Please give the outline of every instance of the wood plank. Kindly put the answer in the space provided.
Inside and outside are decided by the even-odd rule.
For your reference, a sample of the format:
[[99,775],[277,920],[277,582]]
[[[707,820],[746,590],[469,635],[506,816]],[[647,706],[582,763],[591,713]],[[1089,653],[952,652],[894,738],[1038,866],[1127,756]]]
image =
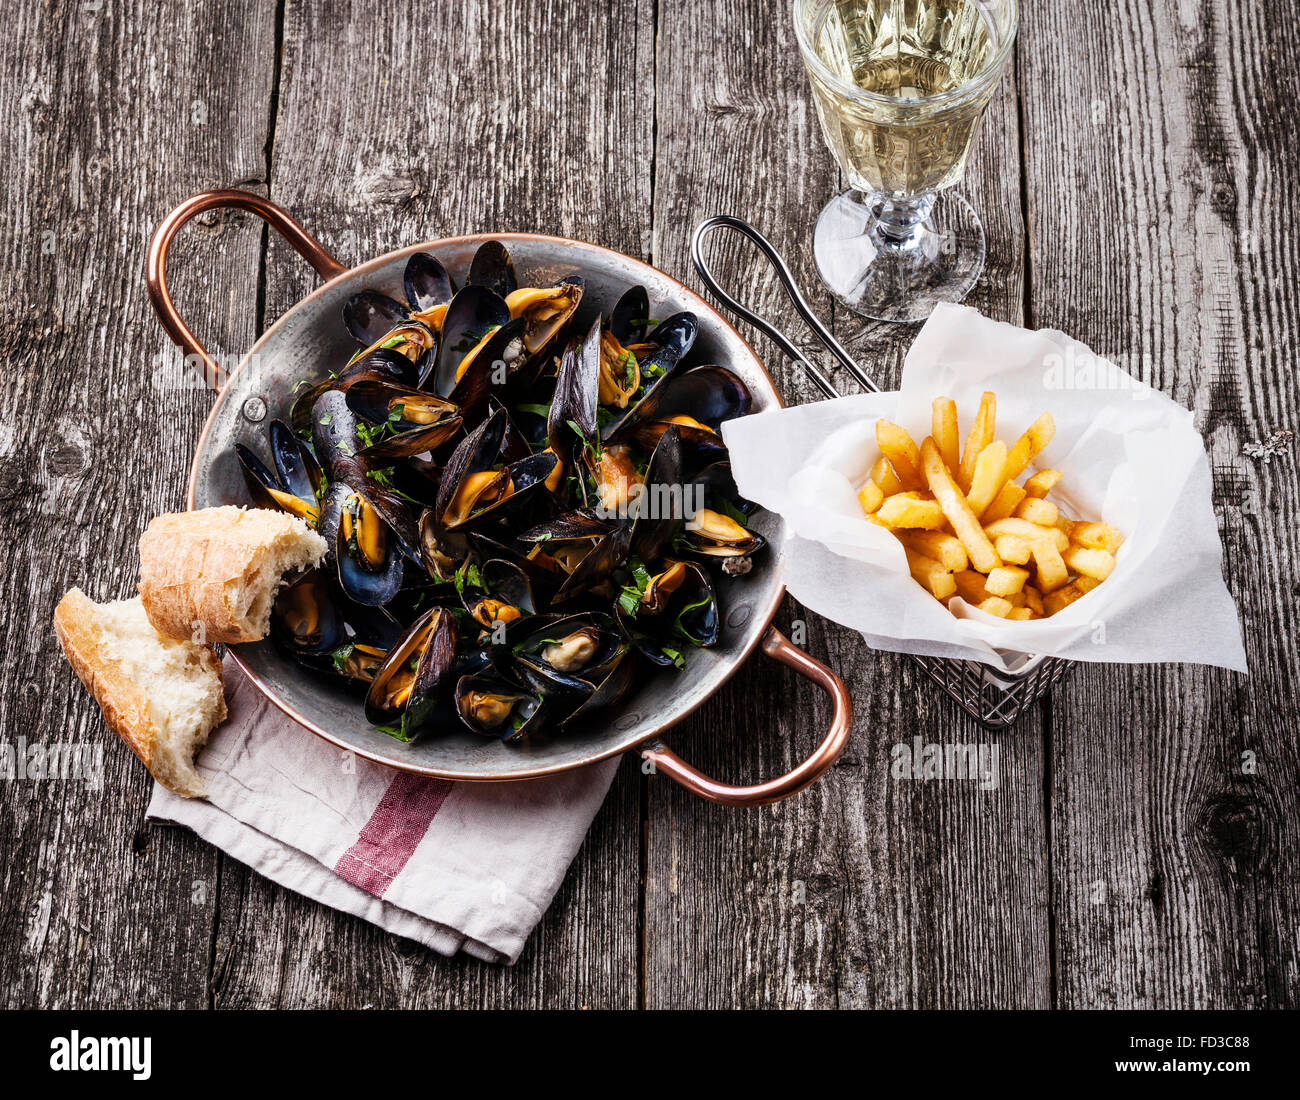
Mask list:
[[[360,19],[347,3],[286,3],[272,192],[345,260],[361,259],[419,240],[474,231],[536,230],[591,240],[636,255],[647,255],[652,135],[652,4],[627,2],[618,8],[519,1],[414,8],[394,2],[371,7]],[[442,959],[357,921],[309,904],[233,865],[226,868],[218,949],[219,1005],[289,1007],[378,1005],[516,1007],[627,1007],[637,1004],[639,771],[625,766],[559,896],[514,970]],[[269,249],[269,316],[282,314],[312,286],[312,274],[278,241]]]
[[[1051,0],[1026,21],[1024,84],[1033,256],[1033,314],[1037,323],[1064,329],[1194,409],[1209,450],[1228,581],[1243,618],[1252,678],[1194,667],[1091,667],[1072,678],[1052,709],[1052,852],[1061,1007],[1265,1007],[1295,1005],[1300,988],[1300,847],[1295,729],[1300,711],[1295,574],[1300,549],[1293,444],[1270,464],[1243,455],[1243,446],[1297,427],[1300,393],[1285,351],[1297,343],[1297,250],[1287,227],[1296,221],[1295,150],[1299,137],[1292,70],[1275,63],[1300,47],[1300,23],[1260,0],[1196,5],[1113,0],[1098,12]],[[1242,771],[1248,751],[1259,763],[1253,775]]]
[[[1041,726],[1036,716],[1000,740],[1001,785],[985,793],[966,783],[892,780],[890,748],[919,734],[926,742],[989,742],[903,658],[869,651],[852,632],[809,616],[807,649],[842,673],[858,708],[852,744],[832,773],[790,803],[744,812],[704,805],[664,780],[650,780],[647,888],[647,1004],[656,1007],[806,1006],[823,1007],[1045,1006],[1050,1000]],[[687,274],[692,226],[710,213],[731,212],[753,221],[784,253],[817,310],[833,316],[811,261],[811,233],[817,211],[842,184],[821,138],[787,13],[753,0],[660,3],[655,261],[671,273]],[[767,778],[794,765],[815,746],[829,716],[815,689],[755,657],[713,701],[670,734],[669,743],[708,773],[732,780]],[[1022,233],[1018,176],[1019,146],[1014,82],[1006,80],[990,111],[964,189],[983,215],[990,246],[989,268],[970,301],[995,317],[1021,319]],[[874,324],[835,311],[834,331],[884,386],[894,385],[917,327]],[[755,252],[718,247],[714,267],[739,296],[805,339]],[[764,339],[754,341],[790,402],[820,396]],[[784,628],[805,614],[789,600],[776,619]]]
[[[103,790],[75,781],[7,780],[0,810],[0,847],[4,852],[0,938],[8,962],[0,976],[0,1003],[6,1006],[201,1007],[208,1005],[208,956],[215,919],[216,852],[184,833],[142,829],[149,780],[133,755],[111,734],[60,653],[49,623],[57,599],[74,583],[98,599],[135,594],[138,537],[146,519],[182,505],[190,456],[211,397],[163,356],[169,347],[146,299],[142,277],[147,236],[170,206],[194,190],[217,185],[258,185],[263,174],[274,5],[198,0],[192,5],[142,9],[119,5],[18,5],[0,45],[0,247],[17,261],[0,270],[5,307],[0,323],[0,397],[7,412],[0,427],[0,509],[10,548],[0,578],[0,725],[5,743],[86,744],[104,750]],[[242,350],[252,338],[260,233],[248,219],[229,217],[189,231],[179,242],[173,285],[186,316],[214,347]]]

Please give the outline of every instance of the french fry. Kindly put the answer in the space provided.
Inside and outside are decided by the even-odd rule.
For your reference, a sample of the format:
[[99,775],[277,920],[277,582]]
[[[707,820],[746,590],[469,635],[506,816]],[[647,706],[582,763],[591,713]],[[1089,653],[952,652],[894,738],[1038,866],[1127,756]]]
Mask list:
[[1041,613],[1035,611],[1031,608],[1027,607],[1014,607],[1007,617],[1011,621],[1030,621],[1041,617]]
[[957,593],[967,602],[977,606],[990,596],[985,589],[985,577],[975,570],[964,570],[953,575]]
[[1027,599],[1023,591],[1003,595],[1001,598],[1005,599],[1015,608],[1019,608],[1027,606]]
[[1070,584],[1056,591],[1045,594],[1043,599],[1045,614],[1049,616],[1054,615],[1082,597],[1087,593],[1075,584]]
[[1087,576],[1081,576],[1076,578],[1073,584],[1077,589],[1085,594],[1091,591],[1098,586],[1101,582],[1095,578]]
[[1023,590],[1026,600],[1026,605],[1040,616],[1044,613],[1044,606],[1042,597],[1038,589],[1033,586],[1026,584]]
[[1018,477],[1035,457],[1049,444],[1055,433],[1054,420],[1050,412],[1044,412],[1026,431],[1018,440],[1008,453],[1007,468],[1007,476],[1011,479]]
[[858,493],[858,498],[865,514],[870,515],[878,510],[885,498],[883,490],[873,481],[869,480]]
[[1087,548],[1103,550],[1114,554],[1124,542],[1124,536],[1115,528],[1109,524],[1100,522],[1076,522],[1070,532],[1070,536],[1073,541]]
[[1025,481],[1024,487],[1028,496],[1039,499],[1045,498],[1050,491],[1060,482],[1063,476],[1060,471],[1052,469],[1045,469],[1036,473]]
[[869,476],[870,480],[880,487],[886,497],[904,491],[904,487],[893,470],[886,458],[882,457],[872,466]]
[[946,465],[951,469],[957,469],[961,458],[959,452],[960,444],[957,410],[953,399],[941,396],[934,399],[932,403],[932,435]]
[[956,592],[956,585],[953,576],[938,561],[916,553],[904,546],[911,575],[938,600],[947,599]]
[[1060,552],[1048,539],[1042,538],[1033,544],[1032,556],[1036,567],[1037,588],[1046,595],[1066,585],[1069,579],[1069,574]]
[[1072,545],[1062,556],[1067,566],[1075,573],[1103,582],[1109,577],[1115,566],[1115,558],[1111,553],[1105,550]]
[[1041,499],[1029,496],[1018,506],[1013,515],[1044,527],[1054,527],[1060,515],[1059,510],[1054,503]]
[[876,422],[876,442],[906,489],[920,489],[925,487],[925,478],[922,472],[920,454],[916,444],[906,430],[889,421],[882,419]]
[[992,596],[1007,597],[1021,591],[1029,577],[1028,570],[1014,566],[1004,566],[991,570],[984,585],[986,590]]
[[974,422],[967,438],[959,467],[954,470],[954,479],[963,492],[969,489],[980,452],[993,441],[996,424],[996,395],[989,390],[982,394],[980,405]]
[[1016,536],[1004,535],[994,539],[995,550],[1005,563],[1023,565],[1030,561],[1032,545],[1030,541]]
[[918,528],[936,530],[944,525],[945,515],[937,501],[922,499],[909,493],[900,493],[886,498],[875,513],[881,522],[892,528]]
[[977,517],[981,516],[1005,483],[1004,473],[1007,455],[1006,445],[1000,441],[994,441],[984,448],[978,456],[967,497],[971,510]]
[[950,572],[959,572],[968,569],[968,554],[961,542],[955,536],[938,531],[928,530],[915,530],[902,535],[905,545],[917,552],[938,561]]
[[1046,539],[1060,552],[1064,551],[1069,545],[1068,537],[1056,527],[1043,527],[1018,518],[1010,517],[997,520],[984,526],[986,533],[993,538],[1009,535],[1025,539],[1032,543],[1040,539]]
[[1002,618],[1009,618],[1014,609],[1008,601],[998,596],[991,596],[978,605],[978,609],[992,615]]
[[980,526],[979,521],[942,459],[933,439],[927,438],[922,446],[921,457],[925,475],[935,499],[956,535],[964,545],[974,568],[986,573],[1002,564],[989,538]]
[[1010,517],[1026,496],[1026,491],[1014,481],[1007,481],[982,514],[981,520],[986,526],[991,523],[1004,518]]
[[1068,518],[1063,515],[1059,514],[1054,525],[1068,536],[1072,538],[1073,530],[1076,525],[1076,521]]

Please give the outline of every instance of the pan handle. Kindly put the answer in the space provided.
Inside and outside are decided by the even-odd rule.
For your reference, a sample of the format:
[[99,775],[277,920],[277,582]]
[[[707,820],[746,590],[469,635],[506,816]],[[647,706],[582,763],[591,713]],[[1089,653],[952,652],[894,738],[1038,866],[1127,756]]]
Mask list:
[[641,747],[640,754],[656,771],[668,776],[693,793],[709,801],[732,806],[753,806],[767,804],[788,798],[812,783],[828,770],[847,745],[852,725],[852,704],[848,690],[838,675],[794,645],[776,627],[770,627],[761,646],[765,654],[791,667],[823,688],[833,701],[833,715],[827,735],[811,756],[786,775],[752,786],[731,786],[708,777],[687,763],[657,739]]
[[168,290],[166,270],[168,252],[178,231],[196,215],[213,208],[237,208],[251,211],[277,230],[292,247],[327,281],[349,270],[337,260],[284,209],[268,199],[254,193],[237,189],[222,189],[198,193],[185,200],[172,210],[157,227],[150,241],[146,265],[146,281],[150,298],[162,324],[172,341],[201,362],[206,383],[218,393],[224,382],[225,374],[180,316]]

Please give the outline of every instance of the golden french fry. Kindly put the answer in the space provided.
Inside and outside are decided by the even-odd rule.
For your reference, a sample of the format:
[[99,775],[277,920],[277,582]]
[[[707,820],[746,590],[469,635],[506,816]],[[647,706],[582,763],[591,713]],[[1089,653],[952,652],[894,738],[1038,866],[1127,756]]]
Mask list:
[[1028,540],[1015,536],[1003,535],[994,539],[995,550],[1005,563],[1023,565],[1029,562],[1032,548],[1031,544]]
[[1124,542],[1124,536],[1115,528],[1109,524],[1100,522],[1076,522],[1069,533],[1071,540],[1085,547],[1102,550],[1114,554]]
[[885,498],[883,490],[873,481],[868,481],[858,493],[858,498],[865,513],[869,515],[877,511]]
[[1018,440],[1008,453],[1007,466],[1007,477],[1013,479],[1018,477],[1033,459],[1049,444],[1055,433],[1054,420],[1050,412],[1044,412],[1026,431]]
[[1014,481],[1007,481],[981,515],[981,520],[986,526],[991,523],[1011,516],[1016,508],[1026,498],[1026,491]]
[[985,577],[975,570],[964,570],[953,575],[957,592],[966,602],[977,606],[990,596],[985,589]]
[[1038,472],[1026,480],[1024,487],[1028,496],[1041,499],[1045,497],[1062,479],[1062,472],[1052,469],[1045,469]]
[[1002,564],[989,538],[980,526],[978,519],[944,463],[932,438],[927,438],[922,446],[921,455],[923,469],[930,488],[955,534],[965,546],[971,562],[980,571],[986,573]]
[[1036,587],[1026,584],[1023,590],[1026,600],[1026,605],[1040,616],[1044,613],[1044,606],[1041,594]]
[[1059,514],[1054,526],[1066,534],[1068,538],[1072,536],[1073,530],[1077,522]]
[[1015,608],[1021,608],[1027,606],[1027,598],[1024,592],[1020,591],[1000,596]]
[[873,465],[869,474],[870,480],[877,484],[886,496],[892,495],[904,491],[904,487],[890,465],[887,458],[882,457]]
[[984,585],[986,590],[992,596],[1007,597],[1021,591],[1029,577],[1028,570],[1014,566],[1004,566],[991,570]]
[[960,446],[958,418],[955,402],[951,398],[942,396],[934,399],[932,403],[932,435],[943,459],[950,470],[957,469],[960,461],[959,450]]
[[1045,594],[1065,586],[1069,579],[1069,574],[1060,552],[1048,539],[1042,538],[1033,544],[1032,554],[1037,573],[1036,580],[1038,589]]
[[1095,578],[1087,576],[1079,576],[1074,580],[1073,585],[1080,591],[1085,594],[1098,587],[1101,582]]
[[985,532],[992,538],[1009,535],[1028,540],[1032,543],[1041,539],[1047,539],[1060,553],[1069,546],[1069,540],[1065,533],[1054,527],[1043,527],[1018,518],[1007,517],[985,525]]
[[947,571],[940,562],[915,552],[904,546],[911,575],[938,600],[945,600],[956,592],[956,585],[952,574]]
[[1066,564],[1074,573],[1095,579],[1100,582],[1108,578],[1115,567],[1115,557],[1106,550],[1071,545],[1062,555]]
[[891,422],[881,419],[876,422],[876,442],[906,489],[920,489],[925,487],[925,479],[922,472],[920,454],[916,444],[906,430]]
[[973,424],[967,438],[959,467],[954,470],[954,479],[963,492],[969,489],[980,452],[993,441],[996,427],[996,395],[989,390],[982,394],[980,405]]
[[905,544],[916,552],[938,561],[950,572],[959,572],[968,568],[968,554],[961,542],[955,536],[940,531],[928,530],[914,530],[901,536]]
[[1041,617],[1041,613],[1036,611],[1029,607],[1013,607],[1007,618],[1014,621],[1029,621]]
[[997,596],[991,596],[977,605],[978,609],[992,615],[1002,618],[1009,618],[1014,608],[1007,600]]
[[998,493],[1006,481],[1004,474],[1007,455],[1006,445],[1000,441],[994,441],[982,450],[978,456],[967,497],[971,510],[977,517],[981,516]]
[[1016,509],[1013,514],[1016,518],[1021,518],[1044,527],[1054,527],[1060,516],[1059,510],[1054,503],[1041,499],[1028,496]]
[[945,517],[940,505],[935,501],[922,499],[907,493],[900,493],[886,498],[875,513],[881,522],[893,528],[919,528],[935,530],[943,526]]
[[1070,584],[1056,591],[1043,595],[1044,613],[1049,616],[1054,615],[1082,597],[1087,592],[1074,584]]

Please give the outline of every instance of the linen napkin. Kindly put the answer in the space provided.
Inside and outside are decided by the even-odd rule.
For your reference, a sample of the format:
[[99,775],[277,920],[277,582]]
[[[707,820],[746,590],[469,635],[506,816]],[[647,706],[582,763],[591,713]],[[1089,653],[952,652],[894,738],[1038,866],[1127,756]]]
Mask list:
[[485,961],[513,963],[555,894],[613,780],[619,757],[543,779],[503,783],[462,783],[399,772],[353,756],[320,739],[282,714],[226,659],[229,720],[215,731],[196,764],[210,792],[207,800],[181,798],[155,783],[146,819],[181,824],[274,882],[450,956],[460,951]]

